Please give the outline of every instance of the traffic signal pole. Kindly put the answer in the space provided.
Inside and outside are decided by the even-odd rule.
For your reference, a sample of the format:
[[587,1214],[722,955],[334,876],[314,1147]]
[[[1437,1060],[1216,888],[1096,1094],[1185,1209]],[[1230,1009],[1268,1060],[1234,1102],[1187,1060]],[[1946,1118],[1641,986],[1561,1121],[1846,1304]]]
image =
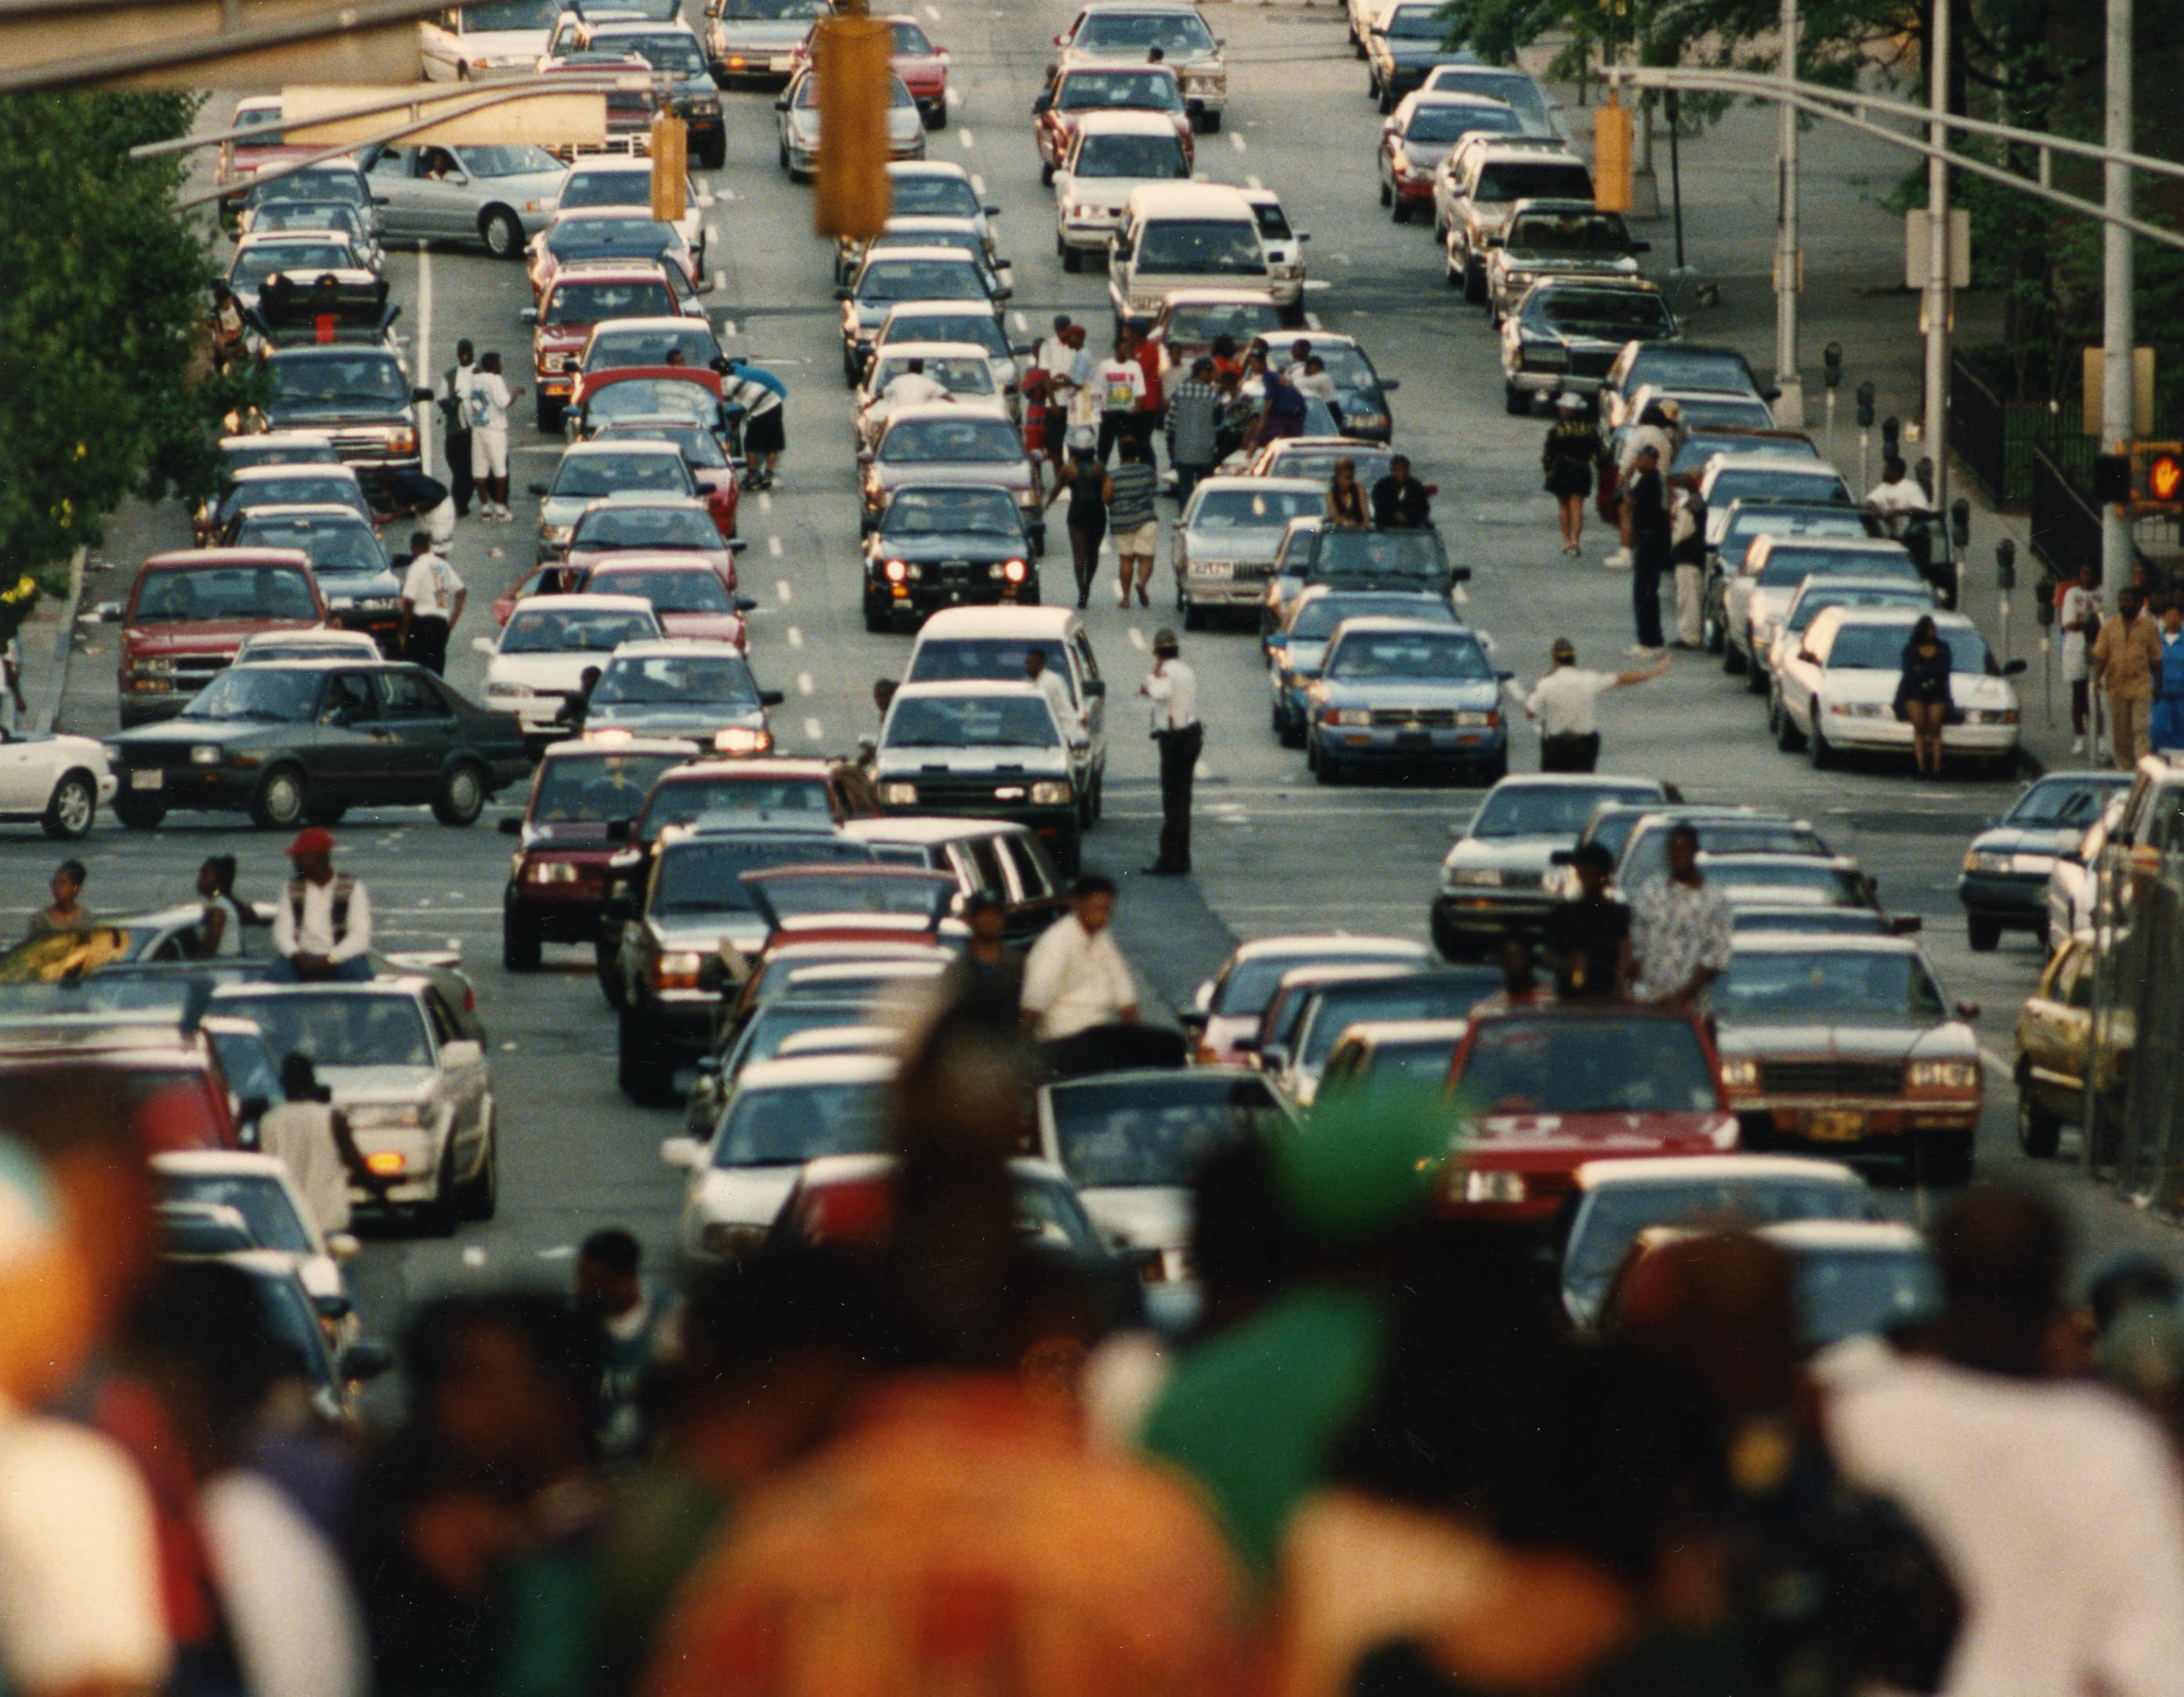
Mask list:
[[1947,511],[1947,378],[1952,316],[1947,103],[1952,0],[1931,0],[1931,22],[1928,44],[1930,120],[1929,131],[1927,234],[1928,260],[1922,313],[1925,322],[1924,421],[1927,454],[1932,463],[1931,507],[1938,513]]
[[[2133,237],[2128,222],[2132,217],[2133,187],[2130,168],[2112,156],[2104,169],[2103,394],[2101,442],[2104,453],[2128,455],[2135,427],[2135,335]],[[2112,154],[2128,153],[2133,142],[2132,0],[2108,0],[2106,53],[2106,142]],[[2111,595],[2129,581],[2134,547],[2128,501],[2103,505],[2103,583]]]
[[1798,0],[1781,0],[1780,70],[1787,95],[1779,107],[1778,174],[1778,250],[1776,258],[1777,334],[1775,383],[1780,393],[1774,402],[1776,423],[1787,429],[1803,428],[1802,382],[1798,365],[1798,293],[1802,282],[1798,220],[1797,129],[1800,115],[1793,99],[1797,81]]

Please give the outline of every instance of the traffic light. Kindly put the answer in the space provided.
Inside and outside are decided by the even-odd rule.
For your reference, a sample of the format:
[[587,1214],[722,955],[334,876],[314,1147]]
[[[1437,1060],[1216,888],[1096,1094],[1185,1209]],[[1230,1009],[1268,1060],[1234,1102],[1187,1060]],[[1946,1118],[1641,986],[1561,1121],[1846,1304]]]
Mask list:
[[649,201],[652,219],[664,222],[674,222],[685,216],[688,176],[687,126],[682,120],[666,112],[655,116],[650,131],[651,165]]
[[1621,105],[1618,93],[1611,89],[1607,103],[1596,114],[1594,176],[1597,209],[1627,214],[1632,208],[1633,122],[1630,109]]
[[2184,455],[2175,448],[2166,446],[2145,453],[2140,498],[2146,503],[2173,508],[2184,501]]
[[820,133],[814,192],[815,227],[823,236],[867,240],[881,233],[890,208],[889,117],[892,83],[892,28],[887,22],[866,16],[839,15],[822,20],[816,30],[813,71],[817,79]]
[[1880,427],[1884,456],[1894,456],[1898,454],[1901,437],[1901,426],[1897,417],[1892,416],[1882,421]]

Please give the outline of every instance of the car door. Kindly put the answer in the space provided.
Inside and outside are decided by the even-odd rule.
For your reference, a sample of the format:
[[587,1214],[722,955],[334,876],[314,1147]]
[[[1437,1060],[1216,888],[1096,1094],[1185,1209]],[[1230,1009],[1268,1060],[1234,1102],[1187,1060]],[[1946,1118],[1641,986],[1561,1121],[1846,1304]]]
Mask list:
[[1823,629],[1818,621],[1805,632],[1797,651],[1787,656],[1778,679],[1785,714],[1808,736],[1814,728],[1818,693],[1824,679],[1827,648],[1832,639],[1832,624]]
[[1084,720],[1095,766],[1103,766],[1106,750],[1105,688],[1088,634],[1081,628],[1072,631],[1068,641],[1076,703]]
[[381,208],[384,233],[389,237],[402,236],[413,237],[437,233],[427,223],[427,211],[418,192],[417,148],[389,146],[374,158],[365,175],[371,194],[383,204]]
[[345,669],[330,673],[324,687],[304,761],[310,781],[338,795],[344,804],[384,801],[392,795],[388,775],[391,735],[382,718],[370,672]]
[[1036,938],[1066,910],[1068,902],[1058,874],[1036,838],[1027,834],[1012,832],[998,836],[994,843],[1009,877],[1007,933],[1013,941]]
[[385,738],[381,745],[387,766],[386,779],[392,798],[411,803],[432,801],[456,740],[456,726],[452,704],[427,676],[418,671],[389,669],[371,674]]
[[52,743],[28,741],[14,734],[0,729],[0,813],[21,814],[42,812],[50,798],[54,776],[51,762]]

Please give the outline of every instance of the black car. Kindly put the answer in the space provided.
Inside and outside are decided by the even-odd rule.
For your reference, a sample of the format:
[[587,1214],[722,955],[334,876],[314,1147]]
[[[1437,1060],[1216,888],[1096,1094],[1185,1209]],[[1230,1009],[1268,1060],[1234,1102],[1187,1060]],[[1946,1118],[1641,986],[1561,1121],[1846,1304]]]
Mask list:
[[415,405],[434,399],[432,389],[413,385],[399,356],[387,347],[337,343],[276,349],[265,361],[267,385],[261,408],[271,429],[322,431],[332,437],[337,455],[356,472],[375,507],[384,512],[396,506],[395,477],[418,473],[421,465]]
[[1548,276],[1534,284],[1502,321],[1501,349],[1507,410],[1513,416],[1528,416],[1535,398],[1567,394],[1595,394],[1629,344],[1673,340],[1680,332],[1675,316],[1658,288],[1645,280]]
[[915,623],[940,607],[967,604],[1039,605],[1041,591],[1033,550],[1015,493],[1002,486],[909,484],[895,488],[866,544],[864,611],[866,630],[882,632],[899,622]]
[[1369,89],[1383,114],[1391,113],[1405,96],[1422,87],[1433,69],[1440,64],[1466,63],[1474,56],[1467,50],[1449,45],[1450,28],[1442,8],[1420,0],[1396,5],[1372,25],[1369,37],[1358,44],[1368,62]]
[[374,527],[347,508],[322,505],[255,507],[235,516],[218,539],[218,545],[294,548],[307,553],[328,605],[341,627],[369,634],[391,658],[396,656],[399,636],[401,584]]
[[1308,331],[1281,339],[1288,348],[1301,341],[1309,343],[1311,354],[1322,359],[1337,394],[1332,410],[1343,436],[1385,445],[1390,439],[1392,426],[1388,395],[1400,387],[1400,379],[1384,378],[1359,344],[1350,336]]
[[2114,796],[2134,780],[2129,772],[2073,772],[2047,776],[2024,790],[2010,810],[1971,840],[1964,857],[1957,890],[1965,909],[1970,947],[1977,952],[1992,951],[2004,929],[2028,931],[2044,938],[2048,931],[2048,885],[2059,854],[2075,851],[2085,834]]
[[287,829],[306,820],[331,824],[354,805],[429,805],[443,824],[467,826],[476,820],[490,795],[523,777],[530,765],[515,716],[476,707],[421,667],[390,662],[295,661],[231,667],[215,677],[176,718],[122,732],[108,744],[120,785],[114,811],[125,827],[155,827],[170,810],[245,812],[263,828]]

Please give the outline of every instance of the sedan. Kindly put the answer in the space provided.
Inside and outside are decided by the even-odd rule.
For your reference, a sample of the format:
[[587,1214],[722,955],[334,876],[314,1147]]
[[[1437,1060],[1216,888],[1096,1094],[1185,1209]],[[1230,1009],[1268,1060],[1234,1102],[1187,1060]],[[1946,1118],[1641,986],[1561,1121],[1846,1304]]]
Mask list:
[[1082,113],[1052,178],[1056,200],[1056,246],[1065,271],[1079,271],[1089,254],[1104,259],[1111,237],[1122,228],[1123,209],[1132,192],[1145,183],[1188,180],[1191,170],[1190,145],[1165,113],[1127,109]]
[[47,836],[60,840],[79,840],[91,831],[98,806],[113,801],[118,785],[104,745],[93,739],[75,735],[29,733],[0,728],[0,818],[37,820]]
[[1915,592],[1924,583],[1903,545],[1886,539],[1780,537],[1761,537],[1748,550],[1742,569],[1724,583],[1723,611],[1725,628],[1724,670],[1747,673],[1750,689],[1765,690],[1769,675],[1766,664],[1790,603],[1803,584],[1833,578],[1886,578]]
[[1238,349],[1246,348],[1255,338],[1272,342],[1284,327],[1283,313],[1268,289],[1222,287],[1200,287],[1167,290],[1154,316],[1149,338],[1162,348],[1170,370],[1186,374],[1196,358],[1209,354],[1215,341],[1226,335]]
[[1063,76],[1085,63],[1147,62],[1157,57],[1178,79],[1193,127],[1208,132],[1219,131],[1228,96],[1223,40],[1213,36],[1201,14],[1190,0],[1093,0],[1054,41],[1062,50],[1056,70]]
[[[1414,215],[1435,210],[1436,174],[1467,135],[1515,133],[1518,126],[1515,114],[1502,102],[1462,93],[1406,93],[1399,105],[1390,103],[1382,109],[1393,111],[1383,124],[1375,161],[1379,201],[1397,224],[1409,221]],[[1431,13],[1429,5],[1418,8]]]
[[2017,1058],[2013,1075],[2018,1094],[2018,1141],[2025,1155],[2040,1160],[2055,1156],[2063,1126],[2086,1125],[2088,1087],[2098,1095],[2100,1120],[2111,1126],[2123,1124],[2123,1095],[2131,1059],[2129,1029],[2126,1020],[2094,1020],[2093,1001],[2099,966],[2095,946],[2090,938],[2066,939],[2043,969],[2039,983],[2020,1012],[2014,1031]]
[[643,209],[587,208],[557,212],[543,231],[529,242],[527,273],[534,304],[541,299],[561,267],[590,263],[672,264],[679,268],[694,289],[703,286],[694,255],[677,224],[653,220]]
[[1975,758],[1998,770],[2014,768],[2019,738],[2020,703],[2010,678],[2025,671],[2022,658],[1997,664],[1977,629],[1964,615],[1943,611],[1925,616],[1914,610],[1836,608],[1823,612],[1808,629],[1802,647],[1784,661],[1776,682],[1789,743],[1808,744],[1814,768],[1825,770],[1841,752],[1906,753],[1910,747],[1911,725],[1896,717],[1893,706],[1906,641],[1917,618],[1931,616],[1951,659],[1954,710],[1942,734],[1944,754]]
[[1344,437],[1384,445],[1389,443],[1393,427],[1389,396],[1400,387],[1400,379],[1383,377],[1356,338],[1345,335],[1307,330],[1285,338],[1291,349],[1299,343],[1309,343],[1309,355],[1321,359],[1337,393],[1330,409]]
[[1457,768],[1476,782],[1491,784],[1507,773],[1508,730],[1500,707],[1502,682],[1476,635],[1436,622],[1365,617],[1345,621],[1332,637],[1320,678],[1307,689],[1306,761],[1321,784],[1340,784],[1353,768],[1390,766],[1407,770],[1429,765]]
[[1150,114],[1156,122],[1165,121],[1181,148],[1187,168],[1194,160],[1193,126],[1176,72],[1170,67],[1125,61],[1112,64],[1087,62],[1063,70],[1034,102],[1034,138],[1041,162],[1041,182],[1051,186],[1069,157],[1079,125],[1095,114],[1128,112]]
[[389,237],[444,238],[479,242],[493,258],[513,260],[521,258],[528,232],[542,228],[552,215],[568,166],[543,148],[531,144],[395,146],[367,151],[361,161],[372,193],[382,207],[385,232]]
[[1028,343],[1020,351],[1011,343],[1001,321],[987,300],[901,301],[889,307],[872,341],[874,352],[906,342],[970,343],[984,350],[995,388],[1014,405],[1019,389],[1020,360],[1033,353]]
[[1993,951],[2005,929],[2044,935],[2048,928],[2047,889],[2061,853],[2075,852],[2111,798],[2129,790],[2132,774],[2120,772],[2075,772],[2048,775],[2025,790],[2010,809],[1972,840],[1964,857],[1957,890],[1966,912],[1969,945],[1975,952]]
[[694,502],[697,486],[679,450],[669,444],[649,442],[602,442],[594,440],[575,443],[564,451],[550,483],[532,483],[530,492],[540,499],[536,557],[541,563],[566,554],[577,522],[593,503],[624,495],[667,495]]
[[866,630],[879,632],[918,620],[944,607],[969,604],[1038,605],[1041,590],[1024,516],[1011,488],[999,485],[913,483],[895,487],[865,546],[864,618]]
[[1279,625],[1261,638],[1268,660],[1273,728],[1284,747],[1304,747],[1310,718],[1311,689],[1321,676],[1328,648],[1340,626],[1351,618],[1387,616],[1459,628],[1462,623],[1445,596],[1398,590],[1355,589],[1320,583],[1295,596]]
[[[1786,611],[1773,623],[1774,637],[1763,655],[1769,680],[1786,656],[1802,645],[1804,634],[1818,615],[1830,606],[1869,607],[1908,607],[1919,611],[1932,611],[1936,605],[1932,587],[1923,579],[1868,576],[1809,578],[1797,588]],[[1770,681],[1769,730],[1780,736],[1779,705],[1773,701]]]
[[1512,416],[1528,416],[1536,397],[1595,393],[1620,351],[1631,343],[1672,339],[1680,332],[1676,320],[1658,288],[1641,279],[1616,282],[1547,277],[1535,284],[1501,324],[1500,338],[1507,410]]
[[972,343],[899,343],[872,358],[860,384],[854,404],[855,431],[860,448],[875,448],[896,403],[888,392],[896,378],[909,376],[914,361],[924,377],[946,392],[946,399],[994,406],[1004,405],[1005,398],[994,382],[992,368],[984,349]]
[[894,307],[905,301],[960,301],[982,304],[995,317],[1012,291],[983,261],[954,248],[890,248],[874,254],[861,266],[855,281],[836,290],[842,313],[843,370],[846,384],[853,389],[861,380],[878,333]]
[[595,433],[591,439],[607,443],[664,442],[677,449],[720,536],[733,542],[738,528],[741,494],[734,466],[717,434],[705,424],[671,416],[618,417]]
[[[796,75],[785,92],[773,102],[777,116],[777,158],[780,167],[792,182],[809,181],[816,170],[820,147],[818,87],[816,73],[809,70]],[[896,159],[922,159],[925,154],[925,123],[920,108],[900,77],[891,74],[889,104],[886,121],[889,157]]]
[[711,560],[702,555],[670,550],[620,550],[585,573],[577,587],[588,595],[634,595],[649,602],[667,637],[727,647],[739,654],[748,650],[749,628],[745,617],[755,603],[734,595]]
[[344,278],[372,275],[365,258],[346,237],[332,231],[283,231],[247,234],[237,245],[226,278],[240,307],[247,313],[257,310],[263,289],[276,277],[301,278],[306,282],[328,273]]
[[569,734],[575,721],[573,704],[582,690],[582,673],[604,667],[615,650],[624,642],[660,639],[663,633],[650,603],[635,595],[541,595],[517,605],[498,638],[473,638],[473,649],[488,660],[484,691],[488,701],[516,715],[526,742],[538,749]]
[[1170,536],[1177,607],[1190,628],[1200,628],[1210,611],[1254,611],[1262,599],[1281,539],[1291,518],[1325,513],[1326,485],[1301,478],[1213,477],[1199,482]]
[[[886,166],[893,216],[931,216],[971,219],[980,226],[989,265],[998,265],[1001,258],[995,226],[1001,209],[986,202],[966,167],[957,163],[925,160],[898,160]],[[847,247],[850,238],[844,237],[838,248]]]
[[859,455],[864,533],[872,532],[894,490],[909,483],[959,483],[1006,487],[1017,502],[1035,552],[1043,549],[1045,530],[1039,472],[1028,457],[1020,430],[998,408],[989,412],[957,405],[941,404],[901,409],[890,419],[875,449]]
[[1256,1037],[1268,1002],[1286,973],[1303,966],[1397,963],[1412,971],[1424,971],[1430,962],[1424,946],[1412,941],[1343,934],[1306,934],[1261,938],[1238,946],[1213,976],[1198,985],[1190,1007],[1180,1015],[1184,1029],[1194,1035],[1195,1059],[1217,1065],[1242,1059],[1238,1041]]
[[359,1241],[347,1231],[325,1231],[286,1163],[271,1155],[239,1151],[176,1152],[153,1157],[151,1164],[163,1203],[235,1209],[247,1225],[252,1248],[289,1257],[321,1317],[350,1335],[357,1331],[341,1262],[357,1253]]
[[1767,453],[1721,453],[1708,461],[1698,479],[1699,495],[1705,505],[1708,547],[1719,547],[1725,536],[1731,511],[1737,502],[1853,506],[1851,493],[1836,469],[1825,461]]
[[1396,3],[1377,7],[1360,42],[1368,66],[1368,92],[1383,114],[1390,113],[1419,88],[1431,70],[1442,62],[1473,57],[1466,49],[1449,46],[1450,27],[1444,8],[1435,0],[1396,0]]
[[[1649,243],[1632,238],[1621,214],[1596,210],[1589,202],[1532,200],[1516,204],[1503,242],[1488,250],[1485,266],[1489,314],[1497,324],[1540,277],[1546,276],[1625,278],[1639,276],[1639,256],[1651,250]],[[1772,421],[1761,403],[1763,427]],[[1686,421],[1694,428],[1702,420]]]
[[699,500],[671,494],[649,495],[627,494],[591,501],[582,509],[571,528],[564,562],[577,578],[629,553],[656,554],[664,550],[706,561],[730,591],[737,587],[736,553],[745,544],[722,538],[714,516]]
[[587,738],[613,729],[646,738],[686,738],[717,754],[733,756],[771,753],[773,741],[766,710],[783,701],[781,691],[759,689],[746,658],[717,643],[671,639],[625,642],[606,661],[586,704],[582,728]]

